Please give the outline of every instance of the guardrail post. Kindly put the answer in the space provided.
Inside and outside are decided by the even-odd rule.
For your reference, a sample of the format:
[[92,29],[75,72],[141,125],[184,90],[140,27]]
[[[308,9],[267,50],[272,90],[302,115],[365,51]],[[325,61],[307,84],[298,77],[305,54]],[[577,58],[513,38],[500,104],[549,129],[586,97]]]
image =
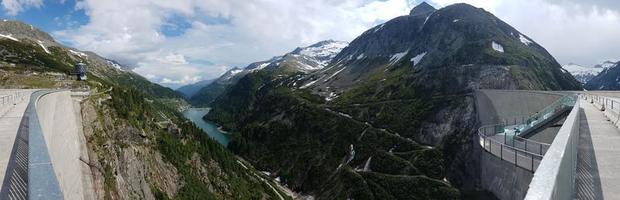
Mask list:
[[534,164],[534,155],[533,154],[529,154],[531,155],[531,171],[534,172],[535,171],[533,166]]
[[514,157],[515,161],[514,159],[515,163],[515,166],[518,166],[517,161],[517,152],[515,148],[514,153]]
[[542,152],[542,145],[543,144],[539,143],[539,155],[543,155]]
[[483,149],[487,150],[486,149],[486,137],[482,136],[481,136],[483,140]]

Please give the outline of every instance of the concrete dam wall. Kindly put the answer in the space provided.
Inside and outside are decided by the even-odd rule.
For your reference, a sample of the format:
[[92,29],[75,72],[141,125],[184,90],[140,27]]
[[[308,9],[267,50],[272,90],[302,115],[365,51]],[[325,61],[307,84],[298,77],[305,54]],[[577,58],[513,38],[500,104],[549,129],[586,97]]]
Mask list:
[[[37,112],[43,134],[50,156],[54,170],[65,199],[83,199],[94,198],[90,180],[90,176],[89,167],[80,160],[85,152],[85,143],[82,132],[81,118],[79,101],[72,99],[70,91],[61,91],[47,94],[40,97],[36,104]],[[88,156],[84,155],[87,159]]]
[[[505,90],[481,90],[476,92],[475,96],[476,102],[476,108],[480,125],[487,125],[500,123],[504,120],[513,120],[515,116],[528,116],[537,112],[543,109],[557,100],[565,94],[557,92]],[[485,151],[477,144],[473,145],[479,149],[480,155],[480,176],[481,186],[495,194],[499,198],[505,200],[519,200],[524,198],[527,192],[529,184],[533,178],[533,173],[525,169],[518,167],[514,164],[504,161],[497,157]]]

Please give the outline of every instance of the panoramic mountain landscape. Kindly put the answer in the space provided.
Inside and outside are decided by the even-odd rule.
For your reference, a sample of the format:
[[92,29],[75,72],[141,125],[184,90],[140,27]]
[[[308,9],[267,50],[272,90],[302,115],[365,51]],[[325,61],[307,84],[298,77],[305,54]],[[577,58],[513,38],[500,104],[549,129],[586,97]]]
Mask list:
[[[620,63],[607,54],[585,58],[574,56],[533,28],[505,13],[505,8],[469,1],[438,2],[388,0],[384,1],[338,3],[318,1],[308,6],[303,2],[278,4],[274,9],[263,4],[210,1],[189,5],[184,2],[133,2],[119,7],[100,2],[63,1],[50,7],[30,2],[3,3],[5,20],[0,21],[0,148],[0,199],[317,199],[521,199],[537,180],[536,167],[566,162],[546,161],[545,153],[565,155],[557,145],[574,117],[571,108],[579,109],[579,97],[595,103],[591,91],[606,90],[606,101],[616,101],[614,90],[620,90]],[[554,132],[546,143],[517,134],[530,128],[542,133]],[[486,140],[488,118],[492,118],[494,140],[504,140],[496,148]],[[44,22],[30,19],[39,12],[59,16]],[[575,160],[576,166],[566,167],[581,176],[584,171]],[[48,100],[51,96],[66,92],[66,100]],[[503,92],[525,93],[521,96],[492,96]],[[580,148],[586,136],[576,130],[579,144]],[[50,168],[36,168],[42,158]],[[528,142],[540,145],[534,154]],[[533,191],[526,199],[546,199],[535,195]],[[141,8],[121,12],[114,8]],[[579,187],[571,188],[580,200]],[[584,159],[582,154],[575,154],[574,160]],[[597,111],[607,111],[605,102]],[[519,160],[529,160],[528,169]],[[322,8],[330,9],[308,17]],[[525,140],[524,149],[515,144]],[[152,26],[154,32],[140,29]],[[67,137],[56,132],[75,134]],[[609,112],[616,112],[611,102]],[[582,121],[594,120],[583,116]]]

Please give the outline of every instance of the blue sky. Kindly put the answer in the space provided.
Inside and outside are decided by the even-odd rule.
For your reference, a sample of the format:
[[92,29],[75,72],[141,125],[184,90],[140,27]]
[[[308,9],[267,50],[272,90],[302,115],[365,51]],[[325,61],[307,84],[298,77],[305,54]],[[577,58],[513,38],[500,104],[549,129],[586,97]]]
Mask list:
[[79,10],[75,9],[75,1],[67,1],[63,2],[59,1],[47,1],[39,7],[36,6],[27,8],[17,13],[17,15],[11,15],[9,11],[2,12],[1,17],[5,19],[13,19],[22,21],[35,26],[42,30],[50,33],[54,31],[63,30],[70,26],[80,26],[88,23],[89,17],[84,12],[84,10]]
[[[29,23],[49,33],[61,43],[86,51],[91,51],[129,66],[135,67],[134,71],[157,83],[174,88],[202,80],[215,78],[233,67],[244,67],[250,63],[267,59],[290,51],[300,46],[306,46],[327,39],[350,41],[366,30],[395,17],[407,14],[411,8],[422,1],[416,0],[255,0],[82,0],[1,0],[2,18],[15,19]],[[455,3],[465,2],[489,11],[541,44],[555,56],[561,64],[574,63],[585,65],[592,65],[608,60],[620,60],[620,50],[616,47],[620,42],[620,2],[613,0],[595,0],[591,1],[569,0],[429,0],[430,4],[438,8]]]

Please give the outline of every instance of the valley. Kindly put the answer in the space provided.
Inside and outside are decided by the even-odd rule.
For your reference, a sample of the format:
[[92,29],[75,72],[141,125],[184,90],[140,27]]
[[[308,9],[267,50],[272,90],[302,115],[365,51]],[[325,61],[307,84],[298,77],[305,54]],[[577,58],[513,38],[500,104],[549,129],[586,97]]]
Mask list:
[[[242,24],[238,20],[247,18],[222,14],[185,21],[174,21],[202,10],[194,8],[165,16],[167,25],[138,39],[131,37],[132,27],[124,27],[124,37],[84,43],[92,35],[86,34],[69,43],[67,31],[48,32],[18,20],[0,20],[0,143],[3,149],[0,159],[0,199],[228,199],[325,200],[338,199],[377,200],[429,199],[551,199],[556,196],[590,195],[574,185],[596,187],[587,176],[598,177],[596,157],[586,150],[609,146],[604,140],[584,138],[584,134],[597,135],[600,127],[617,133],[618,99],[620,62],[605,61],[591,67],[572,63],[563,66],[535,37],[531,36],[500,18],[496,10],[488,10],[465,3],[441,4],[434,2],[415,1],[405,3],[408,11],[365,22],[345,41],[323,38],[312,43],[317,35],[340,37],[345,28],[334,29],[328,22],[305,18],[301,24],[279,24],[289,15],[272,19],[279,29],[261,33],[257,24],[247,25],[257,34],[270,39],[269,48],[255,36],[232,42],[228,39],[247,33],[228,30],[223,27]],[[215,32],[225,30],[215,41],[204,38],[192,42],[180,42],[185,38],[200,35],[196,28]],[[307,31],[300,37],[279,37],[304,26],[315,27],[320,24],[330,28]],[[616,196],[609,186],[598,184],[598,195]],[[237,49],[232,53],[222,50],[245,42],[253,48]],[[111,44],[120,46],[113,51],[98,49]],[[77,49],[72,45],[98,50],[103,54]],[[97,29],[83,28],[72,30],[83,34]],[[165,48],[188,47],[184,51],[170,52]],[[250,52],[260,52],[265,59],[247,60],[256,57]],[[607,184],[615,180],[610,175],[602,179]],[[135,49],[149,49],[149,53],[135,53]],[[290,41],[304,46],[290,48]],[[139,46],[135,41],[148,42]],[[218,74],[214,78],[204,74]]]

